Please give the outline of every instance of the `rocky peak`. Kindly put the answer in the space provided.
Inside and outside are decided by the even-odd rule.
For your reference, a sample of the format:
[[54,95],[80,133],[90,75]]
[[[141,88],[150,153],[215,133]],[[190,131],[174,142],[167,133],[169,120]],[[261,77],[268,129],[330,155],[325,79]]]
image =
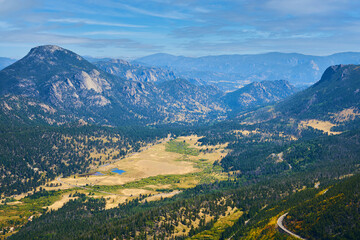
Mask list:
[[336,65],[328,67],[325,71],[320,80],[311,87],[313,88],[319,85],[326,84],[326,85],[332,83],[339,82],[343,82],[353,78],[354,75],[359,75],[360,73],[359,65],[347,64],[339,64],[341,65]]
[[39,46],[35,47],[30,50],[30,54],[32,54],[48,52],[52,54],[53,53],[56,51],[62,51],[67,52],[67,50],[55,45],[42,45],[44,46]]
[[132,66],[131,65],[128,61],[120,59],[111,59],[110,62],[114,64],[119,64],[128,66]]
[[39,46],[31,49],[30,52],[21,60],[30,60],[36,63],[48,63],[52,65],[57,65],[57,63],[62,63],[70,60],[73,62],[79,62],[84,61],[86,62],[82,57],[70,51],[55,45],[45,45],[43,46]]

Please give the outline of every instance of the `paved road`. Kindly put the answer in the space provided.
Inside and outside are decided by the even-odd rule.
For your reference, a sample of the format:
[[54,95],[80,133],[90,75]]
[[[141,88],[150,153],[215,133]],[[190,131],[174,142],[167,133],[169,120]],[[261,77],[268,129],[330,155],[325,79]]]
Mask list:
[[284,218],[289,214],[287,213],[284,214],[278,218],[277,223],[277,224],[283,231],[292,236],[299,239],[305,240],[305,239],[301,237],[290,231],[283,226],[283,222]]

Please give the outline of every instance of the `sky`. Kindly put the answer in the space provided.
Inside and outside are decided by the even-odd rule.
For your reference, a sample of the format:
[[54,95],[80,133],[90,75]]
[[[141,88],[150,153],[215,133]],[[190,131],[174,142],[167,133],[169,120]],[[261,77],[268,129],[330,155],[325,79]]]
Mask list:
[[339,52],[360,52],[360,1],[340,0],[254,0],[250,1],[236,0],[215,1],[211,0],[134,0],[128,1],[112,0],[0,0],[0,57],[22,58],[33,47],[41,45],[54,44],[71,50],[81,55],[131,59],[157,53],[166,53],[194,57],[210,55],[237,54],[253,54],[269,52],[294,52],[313,55],[328,55]]

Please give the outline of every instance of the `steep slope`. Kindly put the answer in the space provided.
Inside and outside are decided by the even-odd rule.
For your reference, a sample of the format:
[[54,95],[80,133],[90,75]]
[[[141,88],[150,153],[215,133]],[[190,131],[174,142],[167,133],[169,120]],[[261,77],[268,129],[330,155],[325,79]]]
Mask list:
[[346,179],[324,190],[316,197],[309,201],[303,202],[290,211],[285,221],[288,228],[303,236],[307,239],[358,239],[360,232],[360,215],[359,211],[360,199],[360,175],[358,174],[348,179]]
[[28,55],[0,72],[0,94],[21,94],[30,97],[34,97],[51,103],[57,106],[67,108],[78,108],[87,104],[103,106],[109,104],[109,100],[102,93],[108,92],[111,88],[112,82],[105,80],[109,77],[100,72],[91,64],[73,52],[54,46],[48,45],[31,49]]
[[328,68],[324,73],[320,81],[307,89],[297,94],[285,101],[279,104],[275,109],[282,112],[283,114],[295,116],[299,118],[321,117],[322,116],[329,118],[332,113],[336,113],[349,108],[358,108],[360,104],[360,65],[336,65]]
[[329,66],[337,64],[360,64],[360,53],[340,53],[328,56],[315,56],[292,53],[275,53],[247,55],[233,55],[207,56],[196,58],[168,55],[170,54],[156,54],[137,59],[136,62],[169,69],[182,76],[189,78],[198,78],[217,85],[218,87],[229,90],[253,81],[259,81],[281,79],[287,80],[291,83],[297,85],[309,85],[319,80],[325,69]]
[[287,81],[283,80],[276,81],[272,81],[254,82],[247,85],[240,89],[233,92],[227,93],[223,98],[224,102],[232,109],[236,111],[249,109],[249,108],[263,105],[278,101],[287,97],[295,93],[296,91],[295,87],[291,85]]
[[94,65],[108,73],[121,77],[125,79],[130,80],[142,82],[160,82],[165,81],[177,79],[176,78],[175,74],[171,71],[153,67],[145,67],[138,64],[132,64],[124,60],[116,59],[111,59],[113,60],[95,62]]
[[0,125],[12,126],[37,124],[44,125],[50,125],[55,124],[60,125],[64,124],[68,122],[73,122],[80,119],[74,114],[69,114],[59,109],[57,109],[34,98],[31,98],[19,95],[7,95],[3,96],[0,96]]
[[195,118],[199,118],[205,119],[206,115],[211,119],[221,119],[225,117],[227,110],[225,106],[218,100],[222,92],[214,86],[206,85],[198,86],[191,83],[187,80],[181,79],[174,79],[176,80],[162,82],[157,85],[158,89],[162,91],[164,94],[165,99],[172,100],[176,105],[176,109],[178,109],[178,114],[179,120],[193,121],[193,119],[187,117],[186,112],[191,112],[193,116],[198,116]]

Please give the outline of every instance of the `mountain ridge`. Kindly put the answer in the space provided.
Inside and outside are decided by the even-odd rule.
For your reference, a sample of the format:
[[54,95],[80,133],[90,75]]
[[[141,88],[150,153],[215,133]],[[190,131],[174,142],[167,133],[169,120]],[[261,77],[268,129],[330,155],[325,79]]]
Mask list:
[[[83,119],[88,122],[107,124],[122,124],[130,122],[137,123],[156,123],[166,121],[170,122],[177,121],[199,120],[205,119],[208,113],[213,112],[218,115],[226,111],[219,103],[215,103],[211,97],[204,97],[205,101],[199,99],[194,95],[188,96],[189,100],[183,103],[150,82],[131,81],[106,73],[75,53],[57,46],[47,45],[31,49],[29,54],[15,63],[0,71],[0,95],[12,94],[37,99],[50,106],[61,109],[71,115],[75,115],[79,119]],[[207,95],[206,87],[197,89]],[[194,88],[194,84],[187,82],[181,84],[188,84],[190,88]],[[173,88],[182,82],[173,82]],[[186,109],[193,109],[191,112]]]
[[296,88],[287,81],[283,80],[279,80],[275,81],[270,81],[254,82],[247,85],[233,92],[227,93],[223,98],[224,102],[231,108],[236,111],[239,110],[245,110],[254,107],[268,104],[276,102],[289,96],[296,92]]
[[195,57],[189,57],[160,54],[151,55],[136,59],[134,62],[146,64],[149,66],[163,67],[173,71],[177,74],[190,78],[200,79],[204,81],[212,83],[225,90],[232,90],[254,81],[275,80],[282,79],[286,80],[295,85],[309,85],[318,81],[328,66],[339,64],[360,64],[360,53],[356,52],[351,52],[337,53],[326,56],[317,56],[294,53],[286,53],[272,52],[272,53],[239,55],[241,54]]

